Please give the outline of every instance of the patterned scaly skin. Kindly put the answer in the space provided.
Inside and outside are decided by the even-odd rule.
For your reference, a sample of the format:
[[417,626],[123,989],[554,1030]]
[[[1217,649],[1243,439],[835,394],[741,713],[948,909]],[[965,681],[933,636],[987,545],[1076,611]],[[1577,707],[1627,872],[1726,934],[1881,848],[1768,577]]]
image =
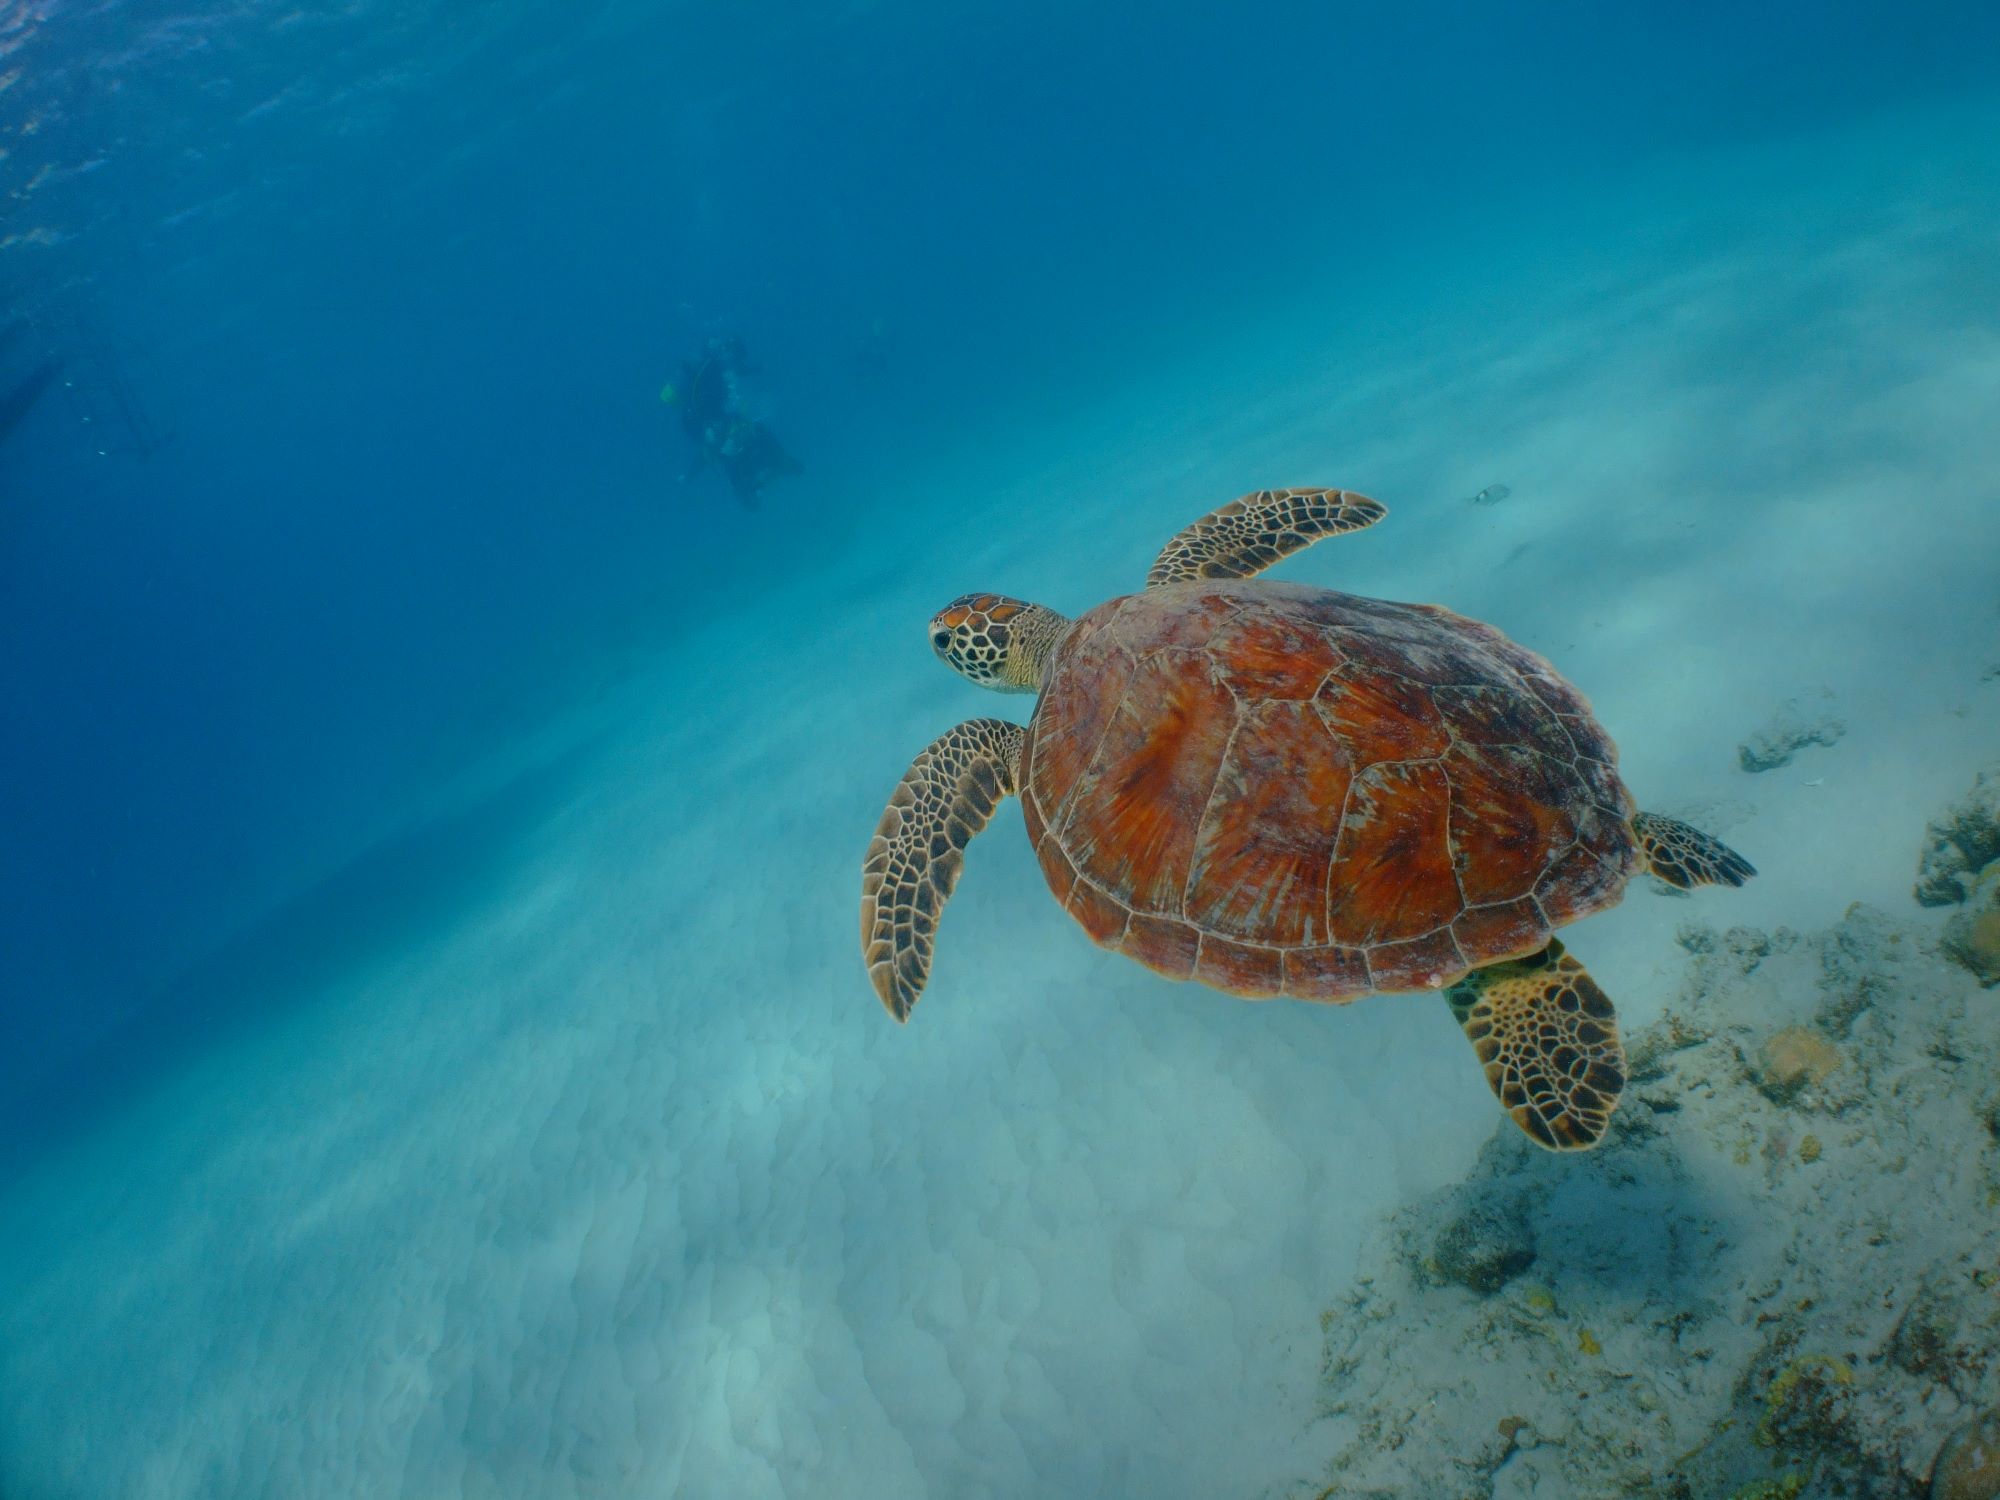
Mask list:
[[978,684],[1003,692],[1037,692],[1044,672],[1069,619],[1045,607],[991,593],[973,593],[954,600],[934,617],[929,628],[933,649],[950,666]]
[[1339,489],[1295,488],[1253,492],[1214,510],[1178,533],[1160,554],[1147,576],[1147,587],[1205,579],[1254,577],[1277,561],[1325,537],[1370,526],[1387,514],[1385,506],[1367,497]]
[[1552,940],[1541,954],[1480,969],[1449,989],[1446,998],[1480,1060],[1491,1089],[1517,1125],[1538,1144],[1556,1151],[1590,1149],[1603,1137],[1625,1082],[1626,1064],[1614,1010],[1604,992],[1559,941]]
[[1717,884],[1738,887],[1757,872],[1747,861],[1713,837],[1678,820],[1657,814],[1641,813],[1634,817],[1631,824],[1651,873],[1668,884],[1685,890],[1699,884]]
[[889,801],[864,861],[860,928],[865,960],[875,992],[898,1021],[905,1021],[924,988],[932,961],[937,921],[959,878],[965,845],[988,824],[1001,798],[1016,793],[1023,727],[999,719],[975,719],[956,726],[918,755]]

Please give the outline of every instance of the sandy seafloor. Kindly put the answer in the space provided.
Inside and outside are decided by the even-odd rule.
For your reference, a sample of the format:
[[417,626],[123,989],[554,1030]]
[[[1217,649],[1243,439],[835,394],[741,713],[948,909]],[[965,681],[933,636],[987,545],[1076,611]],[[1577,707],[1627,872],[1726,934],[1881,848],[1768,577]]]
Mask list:
[[[1010,807],[973,849],[926,1000],[906,1029],[883,1016],[856,956],[857,863],[884,798],[912,753],[958,718],[1026,710],[951,678],[924,646],[929,612],[965,588],[1001,588],[1074,612],[1137,584],[1164,538],[1209,505],[1263,484],[1345,484],[1389,503],[1387,522],[1284,563],[1284,578],[1460,608],[1545,653],[1591,697],[1643,805],[1697,819],[1760,866],[1751,887],[1670,902],[1648,889],[1566,935],[1636,1029],[1659,1017],[1690,961],[1672,937],[1680,921],[1822,930],[1858,899],[1922,924],[1909,893],[1921,830],[2000,743],[2000,473],[2000,167],[1990,114],[1960,110],[1682,164],[1682,196],[1590,183],[1574,201],[1470,219],[1437,264],[1483,263],[1461,304],[1426,301],[1426,267],[1385,268],[1381,285],[1275,289],[1267,318],[1218,327],[1099,401],[1025,425],[1002,413],[959,454],[929,455],[907,475],[907,524],[879,529],[631,668],[617,688],[468,779],[459,815],[541,777],[507,867],[447,923],[284,995],[9,1191],[0,1243],[0,1492],[13,1499],[294,1496],[1214,1496],[1286,1493],[1320,1471],[1337,1440],[1320,1411],[1321,1313],[1347,1298],[1363,1243],[1394,1209],[1463,1175],[1499,1117],[1442,1002],[1410,996],[1333,1009],[1232,1003],[1095,950],[1047,896]],[[1790,699],[1845,721],[1846,736],[1761,776],[1740,769],[1735,749]],[[1881,1208],[1919,1231],[1924,1183],[1884,1179]],[[1619,214],[1629,227],[1616,253],[1582,250]],[[1498,481],[1513,494],[1492,508],[1465,498]]]

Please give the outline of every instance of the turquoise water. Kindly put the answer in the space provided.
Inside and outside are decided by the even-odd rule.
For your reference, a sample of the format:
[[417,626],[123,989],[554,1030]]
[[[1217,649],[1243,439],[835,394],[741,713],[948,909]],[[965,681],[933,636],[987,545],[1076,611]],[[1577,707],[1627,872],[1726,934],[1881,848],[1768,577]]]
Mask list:
[[[1355,1456],[1366,1428],[1458,1345],[1453,1285],[1394,1301],[1398,1340],[1334,1359],[1357,1289],[1388,1284],[1383,1237],[1511,1132],[1439,1001],[1242,1005],[1096,949],[1050,897],[1011,803],[971,848],[921,1013],[899,1029],[871,994],[855,935],[859,861],[910,756],[963,718],[1029,713],[946,672],[923,631],[954,595],[1000,589],[1073,614],[1138,586],[1166,538],[1213,505],[1264,485],[1344,485],[1387,502],[1386,521],[1283,561],[1274,577],[1462,610],[1548,657],[1590,699],[1640,803],[1710,828],[1761,870],[1746,889],[1632,897],[1565,934],[1637,1035],[1691,1004],[1742,1061],[1696,1088],[1733,1098],[1821,981],[1772,961],[1763,990],[1705,978],[1699,928],[1793,934],[1803,953],[1863,901],[1934,958],[1949,915],[1911,897],[1926,821],[1967,791],[2000,746],[2000,23],[1981,6],[1188,6],[94,5],[15,0],[0,24],[0,631],[12,692],[0,729],[0,1496],[1188,1495],[1448,1493],[1416,1457]],[[2000,1256],[1986,1189],[1843,1153],[1835,1124],[1948,1160],[1949,1127],[1896,1114],[1918,1075],[1939,1074],[1938,1122],[1990,1108],[1991,995],[1942,957],[1897,1015],[1955,1006],[1948,1067],[1902,1034],[1849,1043],[1845,1103],[1662,1113],[1687,1206],[1737,1221],[1876,1219],[1913,1278]],[[1763,1447],[1821,1493],[1919,1494],[1937,1445],[2000,1393],[1983,1358],[1931,1380],[1831,1322],[1847,1260],[1805,1241],[1786,1264],[1816,1276],[1785,1356],[1844,1360],[1847,1429],[1883,1432],[1892,1374],[1901,1469],[1868,1470],[1825,1436]],[[747,503],[683,431],[686,362],[734,337],[747,354],[732,412],[797,458]],[[1618,1494],[1541,1415],[1549,1440],[1498,1462],[1468,1493]],[[1630,1440],[1661,1482],[1731,1407],[1692,1376]],[[1519,1351],[1499,1340],[1426,1450],[1485,1443]],[[1639,1371],[1672,1357],[1610,1334],[1645,1298],[1596,1283],[1592,1339]],[[1820,1178],[1726,1177],[1783,1132],[1827,1152]],[[1755,1267],[1719,1264],[1676,1285],[1725,1324]],[[1738,750],[1772,728],[1818,736],[1754,774]],[[1968,1281],[1954,1337],[1976,1354],[1993,1318]],[[1716,1462],[1690,1492],[1726,1494],[1763,1472]],[[1581,1274],[1542,1254],[1558,1304]]]

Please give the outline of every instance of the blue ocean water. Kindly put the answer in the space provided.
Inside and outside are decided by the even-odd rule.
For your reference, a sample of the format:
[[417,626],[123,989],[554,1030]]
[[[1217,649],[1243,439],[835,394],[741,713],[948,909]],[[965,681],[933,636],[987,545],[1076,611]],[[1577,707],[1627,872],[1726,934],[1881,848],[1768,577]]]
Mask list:
[[[1904,909],[1923,823],[1992,760],[2000,253],[2000,15],[1990,5],[652,5],[8,0],[0,31],[0,638],[12,692],[0,729],[0,1210],[0,1495],[1277,1494],[1317,1473],[1318,1315],[1353,1283],[1370,1224],[1465,1171],[1497,1115],[1434,1001],[1243,1008],[1097,952],[1049,900],[1011,810],[973,850],[924,1011],[900,1032],[872,998],[853,937],[858,862],[895,775],[933,734],[1000,703],[948,677],[921,638],[930,611],[969,588],[1007,588],[1074,613],[1133,586],[1173,530],[1244,489],[1345,484],[1390,502],[1391,522],[1285,565],[1296,581],[1454,605],[1548,654],[1592,696],[1641,798],[1714,819],[1765,871],[1750,891],[1690,897],[1714,924],[1823,928],[1856,899]],[[745,349],[741,402],[799,461],[745,506],[660,395],[714,339]],[[1680,909],[1637,899],[1593,924],[1593,967],[1637,1019],[1666,1006]],[[1846,742],[1778,794],[1734,759],[1776,704],[1834,696]]]

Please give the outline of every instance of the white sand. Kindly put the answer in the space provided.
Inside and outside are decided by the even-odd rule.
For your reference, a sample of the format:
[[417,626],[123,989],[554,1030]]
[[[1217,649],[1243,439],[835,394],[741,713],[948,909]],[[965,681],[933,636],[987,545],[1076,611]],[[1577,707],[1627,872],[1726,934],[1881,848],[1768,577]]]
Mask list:
[[[1207,505],[1261,483],[1345,483],[1391,503],[1388,523],[1285,564],[1284,577],[1456,606],[1546,653],[1595,700],[1642,802],[1699,816],[1765,872],[1748,890],[1669,902],[1645,890],[1571,937],[1635,1025],[1654,1018],[1675,984],[1678,920],[1824,927],[1853,899],[1906,906],[1921,825],[2000,744],[2000,639],[2000,329],[1995,326],[1993,164],[1942,155],[1966,122],[1933,118],[1680,169],[1681,196],[1651,200],[1608,184],[1565,217],[1546,204],[1475,222],[1427,268],[1386,250],[1380,284],[1288,299],[1263,328],[1190,331],[1184,353],[1050,429],[976,434],[977,466],[908,476],[921,523],[896,554],[838,557],[790,615],[756,592],[595,713],[620,729],[585,789],[531,838],[502,894],[417,949],[387,956],[191,1066],[0,1204],[0,1486],[11,1500],[61,1496],[945,1496],[1249,1494],[1320,1465],[1302,1445],[1316,1390],[1320,1310],[1341,1298],[1362,1237],[1392,1207],[1457,1176],[1493,1128],[1493,1104],[1441,1003],[1413,998],[1331,1009],[1231,1003],[1094,950],[1046,896],[1010,808],[973,850],[927,998],[907,1029],[882,1015],[857,962],[856,866],[884,797],[910,755],[958,717],[1026,711],[946,676],[920,634],[930,611],[966,587],[1005,588],[1073,612],[1138,582],[1160,541]],[[1787,699],[1830,692],[1849,734],[1759,777],[1738,770],[1734,749]],[[1623,219],[1625,253],[1595,264],[1573,247]],[[1514,494],[1489,510],[1462,499],[1498,480]],[[1424,274],[1463,288],[1442,307]]]

